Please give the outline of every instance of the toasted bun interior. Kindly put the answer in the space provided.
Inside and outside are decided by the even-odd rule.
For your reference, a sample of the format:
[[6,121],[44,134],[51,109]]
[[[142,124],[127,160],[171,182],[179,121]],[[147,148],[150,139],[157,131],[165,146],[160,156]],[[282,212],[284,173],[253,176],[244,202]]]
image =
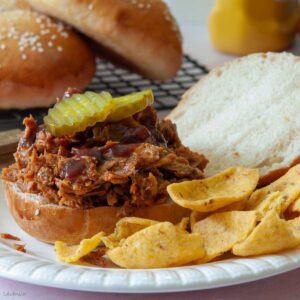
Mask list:
[[[43,198],[39,195],[24,193],[18,188],[16,184],[5,182],[5,192],[8,205],[11,213],[17,224],[26,232],[30,235],[42,241],[49,243],[53,243],[58,240],[71,244],[79,243],[82,239],[90,237],[99,232],[103,231],[108,234],[114,230],[116,222],[121,218],[120,213],[120,208],[116,207],[99,207],[91,209],[76,209],[50,204]],[[147,207],[134,209],[132,216],[146,218],[161,221],[169,221],[173,223],[178,223],[184,217],[189,216],[190,212],[174,203],[170,202],[168,203]]]
[[184,95],[177,108],[168,117],[177,124],[179,135],[184,144],[194,150],[202,153],[208,158],[209,163],[206,169],[206,175],[213,175],[229,167],[238,165],[255,168],[259,168],[261,176],[261,184],[267,184],[282,175],[292,165],[300,162],[300,123],[298,113],[300,109],[300,58],[288,53],[267,53],[252,55],[237,59],[213,70],[188,91]]
[[136,1],[122,0],[96,0],[92,1],[76,0],[28,0],[33,8],[63,21],[69,24],[99,44],[101,50],[100,55],[104,55],[124,64],[130,66],[144,75],[152,79],[165,80],[173,77],[181,66],[182,56],[182,45],[180,32],[174,18],[170,12],[166,4],[161,0],[140,0]]

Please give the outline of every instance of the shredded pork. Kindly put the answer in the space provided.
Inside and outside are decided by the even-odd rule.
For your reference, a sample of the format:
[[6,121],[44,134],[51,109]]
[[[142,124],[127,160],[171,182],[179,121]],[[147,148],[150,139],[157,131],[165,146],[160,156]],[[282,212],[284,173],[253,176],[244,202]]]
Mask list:
[[16,183],[25,192],[42,194],[49,202],[74,208],[90,208],[100,206],[123,206],[125,211],[133,207],[147,206],[167,200],[166,186],[170,183],[190,179],[198,179],[203,177],[203,170],[208,162],[204,156],[194,152],[181,144],[177,134],[175,125],[168,120],[159,122],[153,108],[149,107],[130,118],[112,124],[99,123],[83,132],[75,134],[71,136],[55,137],[48,132],[43,125],[38,126],[34,118],[30,116],[24,120],[25,130],[15,154],[15,163],[2,171],[2,179]]

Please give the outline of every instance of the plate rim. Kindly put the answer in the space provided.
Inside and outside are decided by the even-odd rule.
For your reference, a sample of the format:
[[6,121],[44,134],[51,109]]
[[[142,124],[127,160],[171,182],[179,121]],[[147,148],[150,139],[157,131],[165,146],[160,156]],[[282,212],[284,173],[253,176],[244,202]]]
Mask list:
[[[233,258],[201,265],[194,265],[174,268],[156,269],[133,269],[129,270],[121,269],[91,267],[65,264],[32,255],[19,252],[1,243],[0,244],[0,275],[1,277],[35,285],[72,290],[83,291],[111,293],[129,293],[127,294],[182,292],[210,289],[241,284],[262,279],[284,273],[300,267],[300,249],[298,248],[283,253],[261,256],[253,258]],[[42,273],[46,275],[41,277]]]

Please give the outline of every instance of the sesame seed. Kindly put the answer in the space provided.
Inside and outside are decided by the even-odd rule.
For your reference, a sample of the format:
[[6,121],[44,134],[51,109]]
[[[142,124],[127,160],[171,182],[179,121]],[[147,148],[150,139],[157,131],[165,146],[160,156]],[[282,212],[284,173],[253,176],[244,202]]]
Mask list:
[[68,32],[63,31],[62,33],[61,31],[61,36],[65,38],[68,38],[69,35]]
[[138,8],[143,9],[144,8],[144,4],[143,3],[139,3],[138,6]]
[[53,42],[49,41],[48,43],[48,47],[53,47]]
[[57,51],[62,52],[63,50],[64,49],[60,46],[58,46],[57,49]]
[[36,209],[34,214],[36,215],[34,216],[38,216],[40,213],[40,209]]
[[6,49],[6,45],[5,44],[1,44],[0,46],[1,50],[5,50]]
[[51,38],[53,40],[54,40],[58,37],[56,35],[52,35]]
[[44,49],[39,47],[37,50],[39,53],[43,53],[44,51]]
[[27,59],[27,55],[26,54],[22,54],[21,56],[22,60],[26,60]]
[[88,5],[88,10],[92,10],[93,8],[93,4],[92,3]]
[[40,31],[41,35],[45,35],[49,34],[50,30],[49,32],[49,29],[44,29],[46,30],[42,30],[41,33]]

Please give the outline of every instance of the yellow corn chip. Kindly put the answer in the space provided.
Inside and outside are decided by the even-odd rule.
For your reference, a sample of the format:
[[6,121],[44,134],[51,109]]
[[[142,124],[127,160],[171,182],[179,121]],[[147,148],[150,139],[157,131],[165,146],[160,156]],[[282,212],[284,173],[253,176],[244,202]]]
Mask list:
[[183,207],[188,208],[194,211],[203,212],[207,212],[214,211],[222,207],[227,206],[233,203],[245,200],[248,198],[255,188],[259,178],[258,170],[238,167],[236,168],[230,168],[212,177],[199,180],[195,180],[172,184],[167,187],[167,191],[174,202]]
[[84,256],[85,256],[90,253],[97,248],[100,244],[104,236],[104,232],[100,232],[89,239],[83,239],[80,243],[79,245],[75,245],[69,246],[65,243],[60,241],[56,241],[55,244],[55,248],[57,259],[63,262],[70,263],[74,263],[78,261]]
[[254,211],[232,211],[230,212],[216,213],[211,215],[203,220],[196,223],[193,227],[193,232],[199,233],[202,236],[206,253],[205,257],[198,262],[201,263],[207,262],[223,254],[228,251],[230,251],[235,244],[245,239],[255,227],[257,220],[257,213]]
[[284,220],[280,218],[276,209],[274,209],[269,211],[259,224],[245,240],[235,245],[232,250],[233,254],[240,256],[249,256],[266,254],[275,253],[284,250],[293,248],[300,243],[300,230],[297,229],[292,222]]
[[281,196],[284,201],[281,208],[282,212],[286,210],[288,206],[296,200],[300,195],[300,164],[292,168],[283,176],[271,184],[254,192],[251,196],[247,202],[246,207],[247,210],[254,210],[259,206],[264,207],[263,201],[270,202],[270,198],[268,197],[273,197],[277,198],[279,196],[271,193],[277,192],[281,192]]
[[159,222],[153,220],[134,217],[127,217],[120,219],[117,223],[114,231],[112,234],[108,236],[103,238],[102,240],[106,247],[111,248],[117,247],[121,241],[125,239],[138,231],[150,226],[158,223]]
[[245,208],[246,202],[247,201],[243,200],[241,201],[235,202],[226,206],[223,207],[213,212],[216,213],[230,211],[241,211]]
[[209,213],[202,213],[194,211],[193,211],[190,216],[190,227],[192,231],[194,226],[197,222],[202,220],[209,216]]
[[184,217],[186,218],[182,218],[182,221],[181,219],[180,223],[177,224],[178,227],[184,230],[187,230],[190,224],[190,218],[188,217]]
[[300,197],[298,197],[288,208],[287,210],[292,213],[299,213],[300,211]]
[[277,192],[270,193],[270,194],[266,196],[265,200],[259,203],[254,209],[255,210],[259,213],[261,218],[262,218],[269,212],[267,211],[275,210],[279,216],[283,211],[285,207],[286,199],[286,198],[282,192],[277,191]]
[[111,249],[107,252],[108,257],[117,265],[126,268],[160,268],[178,266],[192,262],[204,256],[203,242],[201,236],[195,232],[191,234],[168,222],[162,222],[143,229],[130,236],[118,247]]

